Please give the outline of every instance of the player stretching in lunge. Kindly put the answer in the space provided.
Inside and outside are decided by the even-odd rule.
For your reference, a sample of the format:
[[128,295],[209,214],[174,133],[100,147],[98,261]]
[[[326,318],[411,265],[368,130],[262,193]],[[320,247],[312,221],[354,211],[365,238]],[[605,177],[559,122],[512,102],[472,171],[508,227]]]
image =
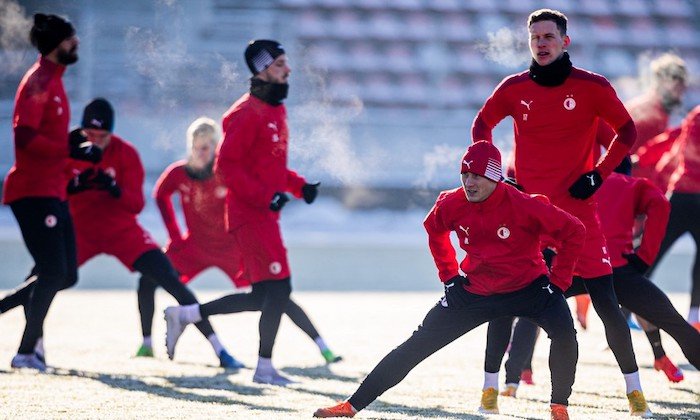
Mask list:
[[[462,188],[442,192],[424,222],[432,254],[441,280],[445,285],[445,295],[429,312],[421,324],[409,339],[388,354],[372,371],[348,400],[332,407],[318,409],[313,417],[352,417],[387,390],[397,384],[422,360],[481,324],[502,316],[526,316],[534,320],[546,330],[551,340],[550,365],[552,376],[551,417],[557,419],[568,419],[567,406],[574,380],[578,351],[573,320],[561,290],[570,286],[573,267],[585,237],[585,229],[579,220],[548,203],[545,197],[532,197],[502,183],[500,153],[490,142],[482,141],[471,145],[462,159],[461,168]],[[561,242],[560,258],[549,273],[540,254],[540,237],[543,233]],[[455,232],[466,257],[458,264],[455,250],[450,241],[450,232]]]

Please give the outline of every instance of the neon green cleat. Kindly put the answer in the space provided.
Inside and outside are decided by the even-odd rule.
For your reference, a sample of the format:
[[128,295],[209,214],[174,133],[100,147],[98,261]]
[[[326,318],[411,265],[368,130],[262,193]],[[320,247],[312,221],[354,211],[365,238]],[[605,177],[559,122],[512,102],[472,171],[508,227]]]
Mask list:
[[153,350],[151,346],[143,345],[141,345],[136,354],[135,357],[154,357],[154,355]]
[[341,361],[343,357],[335,355],[330,349],[326,349],[321,352],[327,364],[328,363],[329,364]]

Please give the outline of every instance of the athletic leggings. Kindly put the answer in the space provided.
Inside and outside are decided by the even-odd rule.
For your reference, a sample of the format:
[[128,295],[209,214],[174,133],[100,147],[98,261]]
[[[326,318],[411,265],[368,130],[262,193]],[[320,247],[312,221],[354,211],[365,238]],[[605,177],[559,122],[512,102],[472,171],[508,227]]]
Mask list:
[[552,375],[552,403],[567,404],[575,377],[575,372],[578,355],[578,347],[572,318],[564,297],[556,287],[550,284],[546,276],[541,276],[530,285],[516,292],[486,296],[473,294],[460,287],[451,287],[446,294],[428,313],[413,335],[385,356],[369,374],[349,400],[352,406],[358,410],[363,409],[383,393],[400,382],[417,365],[426,358],[479,325],[494,319],[506,316],[527,316],[533,319],[546,330],[551,340],[549,365]]
[[25,198],[9,204],[19,225],[25,244],[35,263],[34,276],[30,276],[24,284],[11,295],[19,294],[17,302],[9,302],[9,306],[13,304],[25,304],[26,324],[19,348],[18,354],[32,354],[39,337],[43,336],[43,324],[53,299],[58,291],[71,287],[77,282],[77,259],[73,226],[67,202],[54,198]]
[[[636,372],[638,368],[632,346],[631,335],[625,319],[620,309],[612,282],[612,276],[604,276],[587,280],[579,277],[574,277],[573,284],[565,293],[565,297],[588,293],[591,297],[592,304],[604,324],[607,341],[623,374]],[[497,321],[500,325],[488,329],[487,346],[485,362],[485,370],[494,372],[498,371],[507,346],[506,334],[510,334],[513,319]],[[527,354],[520,357],[526,358]],[[506,346],[502,346],[505,340]]]
[[[213,315],[235,313],[247,311],[260,311],[259,330],[260,339],[259,356],[265,358],[271,358],[276,337],[282,315],[290,309],[291,282],[289,277],[282,280],[269,280],[253,283],[251,293],[240,293],[228,295],[214,301],[200,305],[200,312],[203,319]],[[315,336],[319,336],[304,313],[304,315]],[[312,335],[303,327],[297,323],[307,334]],[[299,310],[303,315],[303,310],[294,304]]]
[[[696,369],[700,369],[700,333],[689,324],[685,320],[677,311],[664,292],[630,265],[615,268],[613,273],[615,290],[619,303],[668,333],[676,341],[688,360]],[[531,321],[521,318],[514,329],[509,359],[506,363],[506,383],[518,383],[520,379],[520,374],[528,357],[532,353],[535,343],[534,332],[538,328]],[[489,367],[496,366],[496,373],[501,361],[495,359],[501,350],[501,360],[506,347],[502,346],[504,331],[510,332],[510,326],[505,326],[506,320],[499,320],[501,330],[489,330],[489,340],[493,345]],[[578,283],[565,293],[571,296],[584,293]]]
[[[159,248],[143,253],[133,264],[134,269],[142,274],[142,279],[146,279],[152,283],[154,290],[156,286],[161,286],[171,295],[175,298],[180,305],[187,305],[199,303],[191,290],[179,281],[179,275],[165,254]],[[206,338],[215,332],[208,320],[204,319],[195,325]]]
[[[141,316],[141,325],[144,336],[150,336],[151,332],[154,309],[155,293],[157,285],[143,277],[139,278],[138,293],[138,303]],[[294,301],[290,298],[289,302],[285,310],[285,314],[289,317],[291,321],[307,334],[313,341],[320,336],[310,319],[301,307]],[[255,305],[250,309],[239,310],[234,312],[251,311],[260,311],[262,306],[262,299],[257,299],[259,305]],[[237,305],[232,302],[226,303],[221,302],[223,306],[230,307]],[[226,300],[229,296],[219,299]]]
[[[502,360],[512,336],[512,342],[509,357],[505,364],[506,372],[505,383],[519,383],[522,370],[530,367],[533,353],[539,330],[539,326],[526,318],[519,318],[513,327],[514,317],[504,317],[492,321],[488,324],[486,352],[484,366],[485,372],[494,373],[499,372]],[[510,334],[505,334],[506,330]]]
[[700,194],[679,193],[675,192],[670,197],[671,210],[665,236],[661,244],[660,249],[655,262],[647,273],[649,278],[653,278],[653,274],[664,256],[675,242],[686,232],[690,233],[695,243],[696,249],[692,270],[691,307],[696,307],[700,306],[700,264],[698,260],[698,249],[700,249],[700,219],[697,217],[700,212]]

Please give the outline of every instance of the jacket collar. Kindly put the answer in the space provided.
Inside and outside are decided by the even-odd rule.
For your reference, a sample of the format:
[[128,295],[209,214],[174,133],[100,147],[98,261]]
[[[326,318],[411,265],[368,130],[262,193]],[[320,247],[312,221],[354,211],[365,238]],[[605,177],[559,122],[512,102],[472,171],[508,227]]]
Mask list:
[[489,212],[497,210],[506,194],[506,188],[502,182],[498,182],[496,187],[491,195],[485,200],[481,202],[475,203],[469,202],[466,198],[466,192],[464,192],[468,205],[477,210],[482,212],[487,211]]
[[41,55],[38,60],[39,66],[47,70],[47,71],[56,73],[58,76],[62,76],[65,71],[66,66],[52,62],[45,57]]

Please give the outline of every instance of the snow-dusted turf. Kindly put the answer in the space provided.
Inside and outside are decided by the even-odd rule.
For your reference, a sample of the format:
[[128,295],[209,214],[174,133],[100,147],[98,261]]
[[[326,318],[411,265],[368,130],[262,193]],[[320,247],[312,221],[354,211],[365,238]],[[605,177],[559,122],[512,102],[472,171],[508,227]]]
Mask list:
[[[182,337],[174,361],[168,361],[163,343],[164,327],[161,310],[173,300],[159,293],[154,335],[157,346],[155,359],[132,359],[139,344],[139,328],[134,291],[88,291],[76,290],[59,293],[45,326],[47,359],[56,368],[49,374],[11,371],[9,364],[19,342],[24,322],[21,309],[0,316],[0,418],[272,418],[309,418],[315,409],[349,396],[380,358],[409,335],[439,296],[435,293],[332,292],[302,292],[292,295],[307,311],[330,346],[346,360],[326,367],[313,342],[285,318],[281,327],[273,358],[277,367],[299,382],[284,389],[252,383],[252,368],[235,372],[217,368],[217,361],[207,342],[190,326]],[[358,414],[357,418],[481,418],[476,412],[481,392],[485,330],[482,326],[434,355],[411,372],[405,380]],[[624,392],[624,382],[611,352],[606,349],[602,326],[594,312],[589,313],[589,331],[579,331],[580,356],[570,411],[572,418],[628,418]],[[642,333],[632,332],[645,393],[653,411],[661,418],[700,418],[700,373],[689,366],[676,344],[666,334],[663,339],[670,357],[684,367],[685,381],[671,385],[662,373],[653,370],[651,348]],[[548,340],[543,336],[536,349],[533,365],[536,386],[521,385],[517,399],[501,397],[499,403],[502,418],[547,418],[550,391],[547,366]],[[256,364],[258,337],[256,312],[213,318],[214,325],[227,348],[250,367]],[[687,294],[673,294],[673,302],[684,314],[688,303]],[[199,292],[201,300],[209,300],[227,292]]]

